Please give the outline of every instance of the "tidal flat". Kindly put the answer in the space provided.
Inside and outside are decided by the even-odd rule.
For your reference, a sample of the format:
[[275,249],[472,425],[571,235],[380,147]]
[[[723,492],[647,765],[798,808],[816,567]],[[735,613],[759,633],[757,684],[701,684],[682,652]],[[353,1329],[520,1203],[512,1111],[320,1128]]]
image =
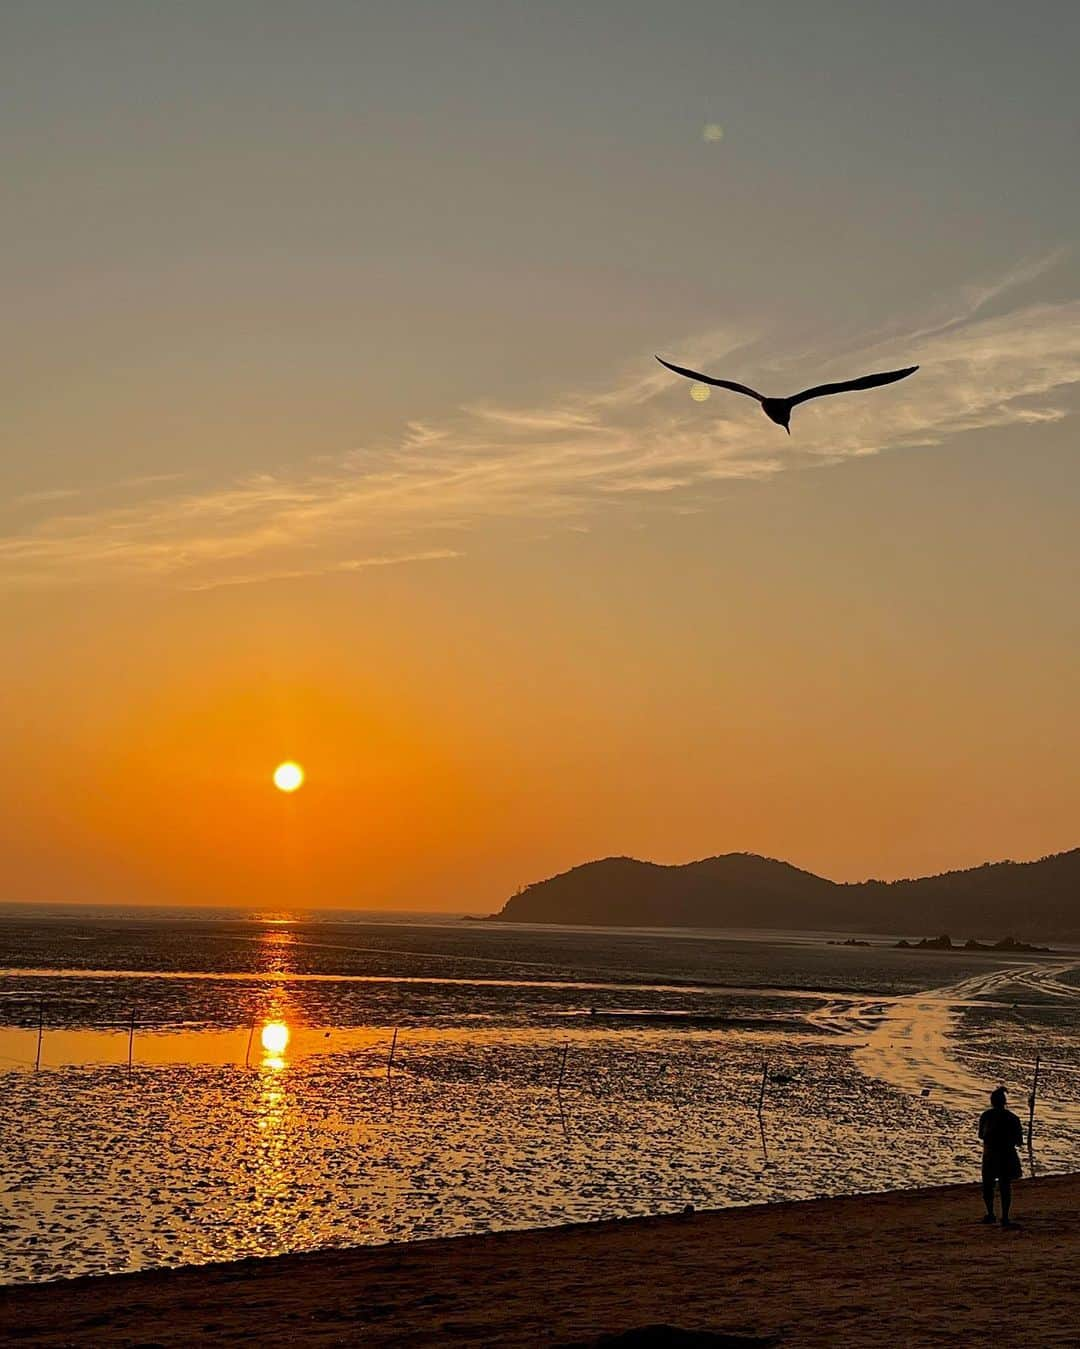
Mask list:
[[1040,1174],[1072,1170],[1080,1153],[1080,952],[1020,957],[829,946],[823,935],[498,928],[461,922],[364,922],[333,915],[65,912],[0,910],[0,1254],[5,1282],[24,1282],[312,1250],[960,1182],[978,1175],[977,1116],[991,1087],[1004,1080],[1025,1123],[1035,1054],[1041,1059],[1033,1148],[1024,1165]]

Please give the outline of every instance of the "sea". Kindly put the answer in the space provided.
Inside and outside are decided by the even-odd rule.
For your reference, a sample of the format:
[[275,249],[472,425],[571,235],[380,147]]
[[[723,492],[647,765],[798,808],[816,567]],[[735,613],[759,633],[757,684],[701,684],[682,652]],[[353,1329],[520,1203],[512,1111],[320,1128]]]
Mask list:
[[893,938],[838,934],[542,927],[406,914],[0,906],[0,1283],[36,1281],[302,1251],[967,1181],[978,1178],[977,1118],[1000,1082],[1030,1135],[1022,1157],[1026,1175],[1074,1170],[1080,1161],[1080,948],[1016,954],[896,949]]

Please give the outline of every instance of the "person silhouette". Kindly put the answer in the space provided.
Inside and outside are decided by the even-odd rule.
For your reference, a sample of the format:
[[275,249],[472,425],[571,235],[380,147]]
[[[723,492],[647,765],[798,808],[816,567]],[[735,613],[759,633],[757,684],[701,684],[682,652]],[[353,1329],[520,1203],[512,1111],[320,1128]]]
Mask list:
[[1006,1227],[1018,1226],[1010,1218],[1012,1181],[1020,1177],[1023,1172],[1017,1150],[1023,1143],[1023,1133],[1020,1119],[1006,1108],[1007,1096],[1004,1087],[999,1086],[990,1095],[991,1108],[982,1114],[979,1121],[978,1134],[983,1143],[982,1176],[982,1191],[986,1212],[983,1223],[992,1223],[996,1221],[994,1209],[995,1180],[1000,1191],[1002,1218],[1002,1225]]

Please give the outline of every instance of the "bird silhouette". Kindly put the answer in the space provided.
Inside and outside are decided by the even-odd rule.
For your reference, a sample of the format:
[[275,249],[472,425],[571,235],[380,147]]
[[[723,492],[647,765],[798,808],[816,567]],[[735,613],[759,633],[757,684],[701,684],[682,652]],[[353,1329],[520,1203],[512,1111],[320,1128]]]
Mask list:
[[914,366],[898,370],[866,375],[852,380],[824,384],[810,388],[788,398],[769,398],[745,385],[712,377],[675,365],[658,356],[657,360],[668,369],[691,380],[723,388],[752,397],[758,401],[767,417],[790,433],[790,416],[794,407],[811,399],[845,392],[869,389],[898,381],[913,374],[920,367]]

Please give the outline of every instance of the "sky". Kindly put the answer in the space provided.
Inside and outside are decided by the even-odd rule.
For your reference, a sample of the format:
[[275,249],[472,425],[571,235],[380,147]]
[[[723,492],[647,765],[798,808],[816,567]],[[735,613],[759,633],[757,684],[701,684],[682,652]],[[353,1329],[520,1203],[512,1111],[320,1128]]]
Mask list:
[[[0,785],[0,900],[491,911],[519,886],[600,855],[627,854],[670,863],[743,849],[785,859],[836,879],[889,878],[1059,851],[1080,844],[1080,534],[1080,325],[1078,9],[1071,3],[638,3],[202,0],[168,4],[10,2],[0,16],[0,169],[5,187],[0,338],[0,695],[7,741]],[[790,439],[748,400],[716,390],[702,403],[653,354],[775,393],[918,362],[910,381],[797,408]],[[304,764],[306,785],[286,797],[269,780],[282,759]]]

